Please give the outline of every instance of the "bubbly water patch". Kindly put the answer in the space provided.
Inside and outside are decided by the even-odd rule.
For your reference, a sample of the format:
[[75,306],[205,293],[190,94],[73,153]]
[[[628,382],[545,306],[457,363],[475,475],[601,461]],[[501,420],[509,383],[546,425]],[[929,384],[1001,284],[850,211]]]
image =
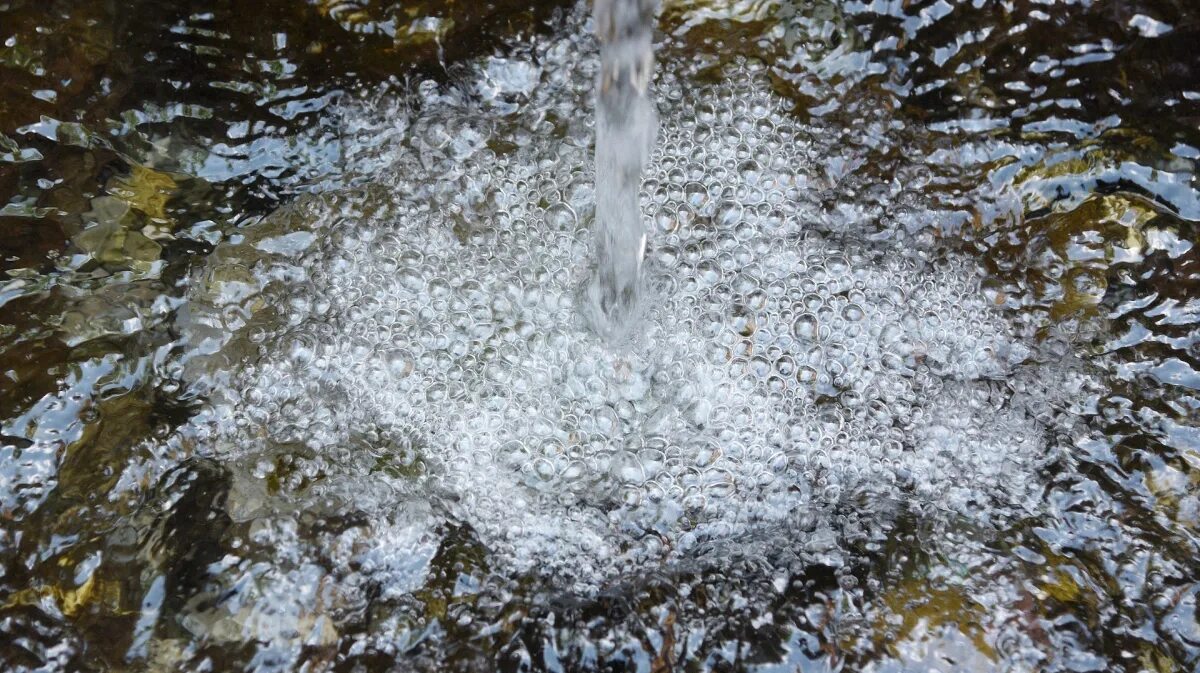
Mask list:
[[[826,211],[815,192],[836,188],[862,156],[821,143],[822,130],[792,118],[753,63],[741,63],[718,84],[700,86],[668,72],[658,83],[663,128],[642,195],[643,215],[653,225],[647,262],[645,334],[625,351],[613,351],[586,329],[575,297],[588,275],[594,195],[588,114],[597,60],[577,29],[503,62],[494,58],[454,90],[421,84],[409,98],[366,105],[346,125],[365,142],[347,154],[369,185],[306,200],[266,219],[214,252],[183,317],[192,348],[180,376],[208,388],[213,404],[188,431],[219,456],[256,463],[303,507],[357,508],[387,531],[410,510],[428,531],[440,522],[469,525],[485,548],[493,571],[547,575],[587,593],[617,575],[703,555],[701,550],[751,536],[826,552],[828,535],[806,534],[833,521],[831,511],[858,511],[861,529],[836,534],[880,538],[895,513],[962,516],[981,523],[1009,520],[1039,507],[1039,467],[1054,459],[1060,410],[1087,381],[1067,365],[1040,366],[985,292],[973,261],[945,256],[930,261],[853,236],[855,213]],[[357,557],[404,587],[414,586],[407,560],[417,553],[382,536],[358,540]],[[303,456],[297,467],[278,468],[280,456]]]

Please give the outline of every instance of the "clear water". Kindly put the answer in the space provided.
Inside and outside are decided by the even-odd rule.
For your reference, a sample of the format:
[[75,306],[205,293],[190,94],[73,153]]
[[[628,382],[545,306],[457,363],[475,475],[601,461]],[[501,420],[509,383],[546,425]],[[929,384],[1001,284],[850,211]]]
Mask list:
[[[318,115],[324,141],[302,128],[281,140],[320,169],[279,183],[307,193],[262,216],[222,201],[237,217],[170,229],[185,204],[212,196],[140,163],[110,170],[62,256],[11,266],[5,292],[4,406],[0,606],[0,659],[9,670],[742,670],[983,671],[1190,670],[1200,659],[1197,595],[1196,268],[1196,93],[1186,47],[1198,24],[1183,4],[806,3],[670,3],[663,7],[652,86],[659,121],[654,143],[605,144],[603,115],[592,117],[604,59],[586,6],[438,76],[364,87]],[[604,232],[625,227],[623,267],[639,292],[606,304],[620,348],[579,302],[603,275]],[[24,206],[84,210],[34,174],[56,161],[51,140],[32,128],[21,139]],[[371,23],[342,5],[320,9],[366,35],[451,25],[399,14]],[[636,210],[605,229],[601,191],[627,195],[641,173]],[[628,171],[606,174],[603,152],[621,146]],[[652,124],[616,125],[619,137],[646,139]]]
[[655,143],[657,114],[648,90],[653,76],[653,55],[652,38],[657,16],[657,3],[650,0],[602,0],[594,5],[593,22],[600,47],[600,71],[596,86],[596,125],[594,231],[595,277],[586,290],[584,309],[596,331],[614,342],[627,335],[637,317],[641,292],[641,273],[646,244],[646,232],[638,199],[644,168]]

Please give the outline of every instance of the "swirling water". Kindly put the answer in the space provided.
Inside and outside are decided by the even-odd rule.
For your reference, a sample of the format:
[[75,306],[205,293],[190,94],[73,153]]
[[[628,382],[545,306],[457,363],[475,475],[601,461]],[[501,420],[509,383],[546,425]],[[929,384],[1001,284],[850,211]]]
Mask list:
[[[638,203],[647,229],[641,337],[619,350],[594,337],[576,299],[589,280],[602,169],[594,169],[593,90],[602,66],[584,7],[559,17],[550,30],[463,65],[447,81],[421,80],[343,98],[320,124],[337,130],[337,160],[321,166],[307,194],[263,217],[236,221],[172,275],[133,237],[82,237],[71,252],[104,272],[55,300],[45,327],[80,363],[24,397],[2,428],[7,443],[2,634],[8,668],[74,670],[1189,670],[1200,658],[1196,603],[1196,136],[1197,64],[1180,48],[1198,29],[1186,7],[1169,3],[935,3],[667,3],[660,27],[661,70],[651,87],[662,121]],[[91,203],[153,210],[134,172]],[[39,274],[19,273],[6,288],[19,307],[40,306]],[[35,309],[9,310],[12,322],[37,323]]]

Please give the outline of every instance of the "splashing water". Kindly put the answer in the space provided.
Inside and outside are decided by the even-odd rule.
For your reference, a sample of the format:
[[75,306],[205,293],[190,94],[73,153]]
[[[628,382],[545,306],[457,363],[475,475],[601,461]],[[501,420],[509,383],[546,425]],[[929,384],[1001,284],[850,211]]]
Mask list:
[[595,32],[601,46],[600,72],[596,87],[596,214],[594,226],[596,263],[595,276],[588,287],[586,313],[594,330],[611,339],[628,334],[637,313],[646,238],[639,203],[642,174],[655,141],[658,114],[647,92],[653,69],[652,32],[658,5],[657,0],[597,0],[594,9]]
[[[197,347],[180,379],[213,381],[212,403],[186,431],[217,454],[272,469],[269,456],[301,450],[320,462],[321,482],[294,496],[316,507],[352,507],[367,513],[374,578],[399,594],[425,581],[405,570],[409,551],[443,525],[465,525],[483,544],[491,570],[592,595],[626,573],[720,558],[729,545],[755,539],[774,549],[801,535],[818,555],[833,553],[840,535],[876,537],[908,508],[1000,521],[1037,509],[1038,468],[1059,451],[1046,429],[1072,423],[1037,410],[1070,406],[1070,367],[1032,362],[1021,330],[997,313],[972,262],[951,254],[930,264],[850,235],[827,234],[844,212],[827,213],[819,194],[831,188],[830,165],[859,158],[826,128],[790,117],[759,64],[731,63],[718,84],[695,86],[671,71],[660,76],[662,141],[648,157],[655,112],[644,94],[648,51],[647,5],[602,5],[614,11],[619,50],[618,77],[585,50],[578,30],[541,42],[523,59],[491,59],[477,75],[484,102],[426,87],[409,110],[347,111],[361,136],[392,138],[383,158],[351,157],[376,185],[300,203],[241,231],[242,239],[218,250],[188,306],[189,341]],[[604,316],[628,316],[644,276],[639,343],[619,354],[584,328],[576,300],[594,212],[602,242],[599,293]],[[590,128],[584,115],[562,115],[554,133],[542,123],[546,110],[574,111],[586,106],[598,70],[602,87],[594,194],[589,188]],[[498,154],[488,142],[496,132],[530,141]],[[831,511],[858,507],[862,523],[831,526]],[[654,225],[649,261],[642,270],[643,220]],[[995,377],[1023,382],[1011,391],[991,383]],[[601,333],[621,336],[623,322]]]
[[[968,24],[960,13],[1003,9],[941,3],[785,3],[802,14],[761,19],[772,3],[737,3],[738,21],[681,35],[681,2],[666,3],[653,95],[649,95],[651,4],[601,0],[594,15],[603,53],[597,55],[583,6],[509,51],[458,66],[451,84],[426,80],[407,89],[347,96],[339,108],[338,170],[308,196],[213,240],[170,301],[116,273],[105,294],[62,292],[62,340],[90,359],[102,341],[144,356],[107,355],[61,373],[64,389],[0,428],[0,440],[23,437],[0,482],[0,519],[31,512],[0,536],[0,670],[90,670],[65,658],[105,660],[108,670],[668,670],[738,670],[987,671],[1191,670],[1200,659],[1196,543],[1195,376],[1182,359],[1195,351],[1195,228],[1144,195],[1186,195],[1177,207],[1195,221],[1194,140],[1161,164],[1098,152],[1091,137],[1046,145],[1047,127],[1026,136],[929,124],[877,78],[938,75],[940,86],[975,86],[994,45],[964,41],[946,63],[932,34]],[[1184,454],[1122,441],[1137,421],[1142,434],[1193,447]],[[145,186],[120,192],[142,209],[156,210]],[[1018,36],[1028,63],[1054,49]],[[1141,196],[1099,189],[1117,174]],[[151,378],[154,384],[110,399],[109,391]],[[1098,310],[1087,320],[1057,318],[1073,307]],[[1064,59],[1057,71],[1110,66]],[[1036,7],[1024,15],[1099,9]],[[875,12],[912,14],[895,27]],[[13,669],[5,652],[30,649]]]

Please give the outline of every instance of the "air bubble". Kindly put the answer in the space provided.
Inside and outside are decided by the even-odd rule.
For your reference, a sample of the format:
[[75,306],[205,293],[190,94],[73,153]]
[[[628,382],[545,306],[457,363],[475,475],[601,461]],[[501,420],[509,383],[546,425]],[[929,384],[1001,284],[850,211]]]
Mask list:
[[[496,573],[548,572],[591,592],[607,581],[741,537],[769,536],[803,517],[877,501],[924,513],[928,505],[1000,510],[1036,500],[1047,434],[1023,406],[993,403],[988,381],[1013,373],[1007,356],[1021,345],[1003,316],[982,302],[976,264],[947,255],[916,263],[884,242],[869,241],[876,214],[827,202],[845,196],[827,181],[827,160],[848,168],[862,157],[819,119],[800,120],[751,66],[730,70],[713,85],[666,77],[658,82],[663,141],[648,169],[641,202],[650,233],[646,263],[647,307],[635,341],[612,349],[588,332],[578,314],[578,282],[586,273],[594,204],[591,129],[560,131],[572,112],[590,105],[595,69],[582,36],[534,37],[540,85],[503,118],[472,95],[452,95],[421,85],[425,100],[347,110],[357,125],[400,138],[352,166],[384,186],[314,199],[298,217],[322,242],[298,257],[265,253],[253,246],[284,214],[239,229],[245,243],[226,242],[190,300],[196,308],[195,362],[208,355],[203,323],[239,330],[197,381],[211,381],[224,418],[211,443],[254,464],[265,458],[262,437],[294,436],[330,466],[320,488],[352,500],[368,519],[383,521],[420,503],[474,530]],[[425,472],[388,477],[387,494],[359,495],[384,478],[344,454],[364,427],[403,429]],[[1097,285],[1085,277],[1074,289],[1089,296]],[[224,355],[247,364],[230,374]],[[371,451],[382,455],[387,443],[370,439]],[[966,494],[943,503],[952,486]]]

